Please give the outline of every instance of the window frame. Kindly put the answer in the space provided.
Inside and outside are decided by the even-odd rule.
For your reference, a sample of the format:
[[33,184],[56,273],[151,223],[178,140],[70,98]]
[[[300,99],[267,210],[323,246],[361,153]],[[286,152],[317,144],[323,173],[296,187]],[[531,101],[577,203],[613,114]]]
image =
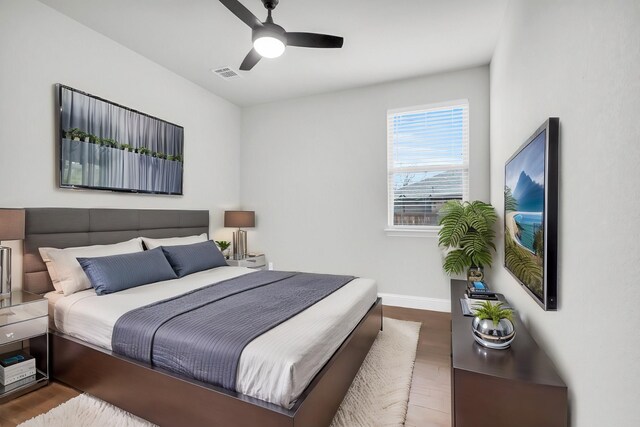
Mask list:
[[[439,170],[450,170],[454,169],[465,170],[468,178],[463,182],[462,201],[468,201],[470,188],[469,172],[470,168],[470,127],[469,123],[470,107],[468,99],[457,99],[448,101],[387,110],[387,207],[387,226],[384,230],[388,236],[405,237],[435,237],[442,226],[436,225],[397,225],[393,224],[395,205],[394,200],[393,175],[406,169],[406,172],[427,172]],[[463,143],[466,147],[466,163],[464,158],[462,166],[455,164],[433,166],[396,168],[393,167],[393,140],[391,126],[389,126],[391,116],[399,114],[416,113],[451,108],[461,106],[467,107],[462,128],[467,130],[463,134]]]

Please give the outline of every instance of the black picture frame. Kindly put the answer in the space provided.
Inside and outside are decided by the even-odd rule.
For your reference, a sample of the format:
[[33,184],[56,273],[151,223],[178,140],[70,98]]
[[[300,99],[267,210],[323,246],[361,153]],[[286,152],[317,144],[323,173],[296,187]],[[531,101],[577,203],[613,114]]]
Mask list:
[[[531,135],[505,163],[504,238],[504,267],[530,296],[545,310],[558,310],[557,258],[558,208],[558,160],[559,118],[552,117],[547,120]],[[538,211],[523,207],[522,212],[517,206],[521,204],[539,207],[540,183],[530,178],[521,166],[529,158],[536,158],[536,163],[529,166],[539,172],[539,168],[543,166],[543,205],[541,213],[542,218],[541,225],[536,222]],[[533,150],[539,150],[541,145],[544,147],[544,156],[541,165],[538,153]],[[538,282],[539,272],[529,261],[536,262],[542,273],[542,278]],[[517,184],[513,185],[515,175],[519,172]],[[518,185],[524,188],[516,197]],[[526,251],[530,253],[531,260],[527,260]]]
[[[56,149],[58,164],[57,176],[59,188],[70,189],[100,190],[115,192],[182,196],[184,187],[184,127],[77,89],[61,84],[55,86],[58,121],[56,130],[58,143]],[[101,132],[91,132],[86,129],[81,129],[100,143],[69,138],[69,128],[77,128],[68,100],[64,95],[72,94],[81,100],[85,98],[95,105],[102,106],[124,116],[118,123],[100,124],[95,126]],[[110,153],[128,158],[121,163],[117,172],[111,172],[110,180],[104,178],[114,159],[103,159]],[[96,116],[96,111],[84,111],[86,128],[91,127]],[[123,148],[113,136],[114,132],[126,134],[125,139],[130,148]],[[82,170],[80,178],[70,179],[71,174],[79,171],[71,171],[72,163],[74,168]],[[85,179],[85,168],[93,169],[89,171],[96,179]],[[102,172],[96,172],[99,168],[94,167],[103,157]],[[134,126],[133,121],[137,122],[137,128],[134,133],[128,128]],[[112,147],[101,142],[106,139],[111,140]],[[113,185],[113,181],[122,181],[121,185]],[[123,153],[113,153],[113,150],[121,150]],[[165,137],[171,133],[171,139]],[[122,130],[123,120],[126,124]],[[126,179],[119,174],[127,175]],[[154,133],[148,129],[155,129]]]

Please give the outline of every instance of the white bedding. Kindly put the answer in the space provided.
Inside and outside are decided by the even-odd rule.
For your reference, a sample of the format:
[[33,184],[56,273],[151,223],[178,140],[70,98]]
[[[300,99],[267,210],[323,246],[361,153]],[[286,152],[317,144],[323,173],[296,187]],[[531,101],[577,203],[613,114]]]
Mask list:
[[[335,351],[354,328],[375,301],[377,296],[377,288],[374,280],[358,278],[311,307],[252,341],[243,351],[239,362],[236,385],[239,392],[289,408]],[[65,333],[106,349],[110,350],[113,327],[120,316],[133,309],[227,279],[254,272],[254,270],[241,267],[221,267],[197,273],[181,278],[138,287],[111,294],[99,296],[91,289],[63,297],[50,293],[45,296],[51,300],[55,299],[54,315],[56,328]]]

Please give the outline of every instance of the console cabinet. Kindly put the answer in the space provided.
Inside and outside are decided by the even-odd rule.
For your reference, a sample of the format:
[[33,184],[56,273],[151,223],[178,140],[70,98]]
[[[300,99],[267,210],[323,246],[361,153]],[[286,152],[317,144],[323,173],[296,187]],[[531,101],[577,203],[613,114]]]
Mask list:
[[547,355],[536,343],[518,317],[514,316],[516,336],[510,348],[505,350],[494,350],[486,348],[476,343],[471,332],[472,318],[463,316],[459,300],[464,297],[466,282],[452,279],[451,303],[452,323],[452,422],[454,427],[543,427],[566,427],[568,423],[567,387],[558,374],[554,365]]

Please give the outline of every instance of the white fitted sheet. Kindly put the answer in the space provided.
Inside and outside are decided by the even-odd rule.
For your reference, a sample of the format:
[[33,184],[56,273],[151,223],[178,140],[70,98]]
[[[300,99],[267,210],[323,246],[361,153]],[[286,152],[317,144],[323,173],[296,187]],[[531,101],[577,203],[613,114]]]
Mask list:
[[[257,338],[244,348],[239,361],[236,385],[237,391],[287,408],[291,407],[313,378],[360,321],[377,298],[377,288],[374,280],[358,278],[309,308]],[[45,295],[50,301],[55,299],[54,316],[56,328],[62,332],[111,351],[111,339],[113,328],[118,318],[130,310],[224,280],[254,272],[254,270],[241,267],[221,267],[197,273],[178,279],[151,284],[101,296],[96,295],[92,289],[61,297],[53,293]]]

